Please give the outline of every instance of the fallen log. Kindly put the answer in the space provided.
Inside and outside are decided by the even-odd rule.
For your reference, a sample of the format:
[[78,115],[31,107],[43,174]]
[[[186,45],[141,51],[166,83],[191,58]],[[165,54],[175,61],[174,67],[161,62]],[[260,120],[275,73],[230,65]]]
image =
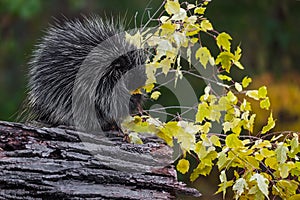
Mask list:
[[176,173],[172,164],[172,150],[157,138],[147,135],[143,136],[144,145],[135,145],[124,142],[122,137],[115,133],[97,133],[93,134],[77,131],[67,127],[39,127],[17,123],[0,121],[0,199],[131,199],[169,199],[193,197],[200,197],[199,192],[176,180]]

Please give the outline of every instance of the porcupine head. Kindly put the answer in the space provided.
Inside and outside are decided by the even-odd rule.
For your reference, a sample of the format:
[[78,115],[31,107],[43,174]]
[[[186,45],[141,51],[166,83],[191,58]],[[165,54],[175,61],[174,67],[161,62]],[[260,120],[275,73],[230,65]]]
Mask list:
[[120,130],[120,124],[123,119],[129,115],[137,112],[137,108],[141,106],[143,98],[141,94],[137,94],[131,95],[130,91],[132,91],[144,85],[146,77],[144,63],[146,59],[145,52],[126,41],[124,29],[121,22],[114,23],[114,20],[104,20],[98,16],[92,16],[81,19],[71,20],[66,19],[62,22],[57,22],[49,28],[46,34],[37,46],[30,63],[29,81],[28,90],[29,114],[27,119],[39,121],[53,125],[73,125],[79,129],[88,131],[111,130]]

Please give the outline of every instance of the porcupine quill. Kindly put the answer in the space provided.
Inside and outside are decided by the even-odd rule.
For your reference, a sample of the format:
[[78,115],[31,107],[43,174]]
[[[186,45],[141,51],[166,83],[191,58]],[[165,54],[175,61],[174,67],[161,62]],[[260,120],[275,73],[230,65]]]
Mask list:
[[126,116],[140,111],[143,98],[141,94],[132,94],[129,92],[144,85],[145,81],[145,69],[143,65],[146,59],[144,50],[138,49],[126,41],[125,36],[124,28],[120,22],[115,24],[114,20],[104,20],[98,16],[93,16],[80,19],[70,20],[66,19],[61,22],[57,22],[49,28],[45,35],[37,46],[30,61],[27,106],[25,117],[27,121],[37,121],[52,125],[73,125],[77,128],[92,131],[99,131],[99,127],[102,131],[113,130],[120,131],[120,123]]

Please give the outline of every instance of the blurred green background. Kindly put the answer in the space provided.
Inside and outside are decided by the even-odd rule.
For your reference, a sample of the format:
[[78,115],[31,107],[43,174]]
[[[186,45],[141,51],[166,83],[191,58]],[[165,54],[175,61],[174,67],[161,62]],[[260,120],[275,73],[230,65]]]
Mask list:
[[[247,70],[234,72],[237,80],[248,74],[254,79],[253,88],[262,85],[267,85],[271,99],[272,107],[277,123],[276,130],[291,130],[300,131],[300,46],[300,1],[294,0],[212,0],[206,12],[215,29],[221,32],[226,30],[233,38],[234,47],[240,43],[243,50],[242,61]],[[150,0],[53,0],[49,1],[37,0],[0,0],[0,120],[14,121],[16,116],[26,95],[27,72],[28,68],[27,64],[35,45],[46,29],[56,18],[60,19],[64,16],[72,18],[85,14],[96,13],[100,15],[126,16],[127,21],[131,21],[134,27],[135,14],[138,13],[136,22],[140,22],[142,14]],[[210,193],[214,193],[218,177],[199,179],[200,192],[206,191]],[[263,125],[266,121],[267,113],[258,110],[257,123]],[[162,1],[158,0],[153,0],[148,7],[152,13],[158,8]],[[219,195],[214,198],[219,199]]]
[[[234,72],[239,79],[247,73],[254,78],[254,86],[265,84],[269,87],[273,110],[278,121],[277,130],[300,130],[300,80],[299,76],[300,66],[300,1],[292,0],[213,0],[207,10],[207,16],[213,24],[215,29],[219,31],[225,31],[233,36],[234,46],[241,44],[243,51],[242,61],[247,70]],[[60,19],[64,16],[71,18],[86,14],[96,13],[100,15],[126,16],[127,21],[131,21],[134,27],[135,16],[137,12],[137,22],[140,22],[142,14],[150,0],[53,0],[49,1],[35,0],[0,0],[0,120],[14,121],[16,116],[26,95],[27,69],[27,64],[34,46],[41,37],[48,26],[56,18]],[[161,1],[153,0],[148,7],[152,13],[159,7]],[[258,118],[260,124],[265,122],[266,112],[261,114]]]

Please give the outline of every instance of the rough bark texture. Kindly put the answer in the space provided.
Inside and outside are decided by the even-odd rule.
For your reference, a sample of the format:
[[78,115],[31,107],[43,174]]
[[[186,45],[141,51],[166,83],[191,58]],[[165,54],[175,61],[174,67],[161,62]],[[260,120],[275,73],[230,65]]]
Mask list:
[[183,199],[187,197],[197,197],[201,195],[194,189],[188,188],[182,183],[176,181],[176,175],[175,171],[171,165],[171,153],[170,149],[156,138],[152,137],[147,137],[143,138],[145,145],[135,145],[122,142],[123,138],[113,133],[107,133],[106,136],[102,133],[94,134],[89,134],[72,130],[66,127],[46,127],[40,128],[23,124],[0,121],[0,199],[141,199],[174,199],[179,197]]

